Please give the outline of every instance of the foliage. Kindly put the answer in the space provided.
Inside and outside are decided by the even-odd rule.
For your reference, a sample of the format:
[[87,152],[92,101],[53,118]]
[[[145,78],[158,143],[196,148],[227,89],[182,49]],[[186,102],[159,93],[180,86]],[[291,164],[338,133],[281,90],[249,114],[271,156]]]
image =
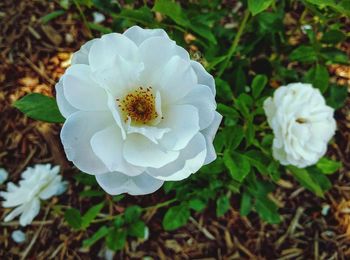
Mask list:
[[[195,212],[202,212],[207,207],[216,207],[216,214],[219,218],[231,210],[231,195],[241,193],[240,214],[246,216],[255,212],[265,221],[272,224],[280,223],[278,207],[270,198],[276,182],[281,178],[288,178],[292,176],[303,186],[318,196],[322,196],[332,186],[327,176],[341,169],[341,163],[323,157],[315,166],[302,169],[294,167],[283,167],[272,158],[271,147],[273,136],[267,125],[262,106],[263,101],[273,92],[273,87],[291,82],[310,82],[326,96],[329,105],[337,109],[343,105],[346,97],[346,88],[329,83],[330,76],[327,67],[331,64],[349,64],[349,58],[339,47],[349,36],[339,19],[350,15],[349,1],[323,0],[288,1],[274,1],[250,0],[241,2],[241,7],[234,11],[218,0],[209,1],[181,2],[166,0],[157,0],[152,4],[141,4],[128,1],[121,7],[116,1],[104,0],[81,0],[77,1],[61,0],[61,5],[65,12],[72,11],[78,15],[82,9],[86,26],[95,32],[106,33],[113,31],[121,32],[134,24],[150,28],[164,28],[173,40],[185,48],[195,50],[192,57],[198,59],[215,77],[217,91],[218,111],[225,117],[215,140],[215,146],[218,157],[216,161],[202,168],[199,172],[180,182],[167,182],[163,187],[164,193],[173,199],[154,206],[156,208],[171,206],[165,211],[162,224],[164,229],[170,231],[185,225]],[[71,208],[65,211],[65,219],[74,230],[98,229],[83,242],[83,247],[89,247],[102,239],[111,250],[121,250],[128,236],[144,238],[146,226],[142,218],[143,209],[137,206],[130,206],[117,216],[98,217],[105,208],[103,203],[97,203],[82,215],[78,209]],[[37,94],[31,94],[18,101],[13,105],[30,117],[50,122],[63,122],[53,99]],[[96,186],[96,182],[92,176],[77,174],[75,178],[77,182],[86,185],[87,189],[80,193],[80,197],[101,199],[105,194]],[[87,23],[89,13],[96,9],[112,19],[102,24]],[[287,12],[296,10],[303,15],[288,24],[283,20]],[[61,9],[42,18],[43,24],[63,14]],[[301,38],[297,45],[291,43],[294,36]],[[124,197],[116,197],[109,203],[116,203]]]

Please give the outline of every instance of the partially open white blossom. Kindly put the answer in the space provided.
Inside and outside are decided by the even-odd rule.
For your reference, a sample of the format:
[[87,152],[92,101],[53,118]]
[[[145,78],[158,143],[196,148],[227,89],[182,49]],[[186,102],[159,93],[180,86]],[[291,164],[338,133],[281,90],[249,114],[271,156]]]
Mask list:
[[207,73],[201,64],[190,59],[188,52],[170,39],[163,29],[143,29],[135,25],[122,34],[116,33],[107,34],[84,44],[78,52],[74,53],[71,66],[62,77],[56,87],[58,107],[66,119],[61,132],[61,138],[67,157],[80,170],[95,175],[98,182],[105,191],[114,195],[126,192],[133,195],[138,195],[151,193],[160,188],[165,180],[175,181],[184,179],[215,159],[216,155],[212,142],[221,121],[222,116],[216,112],[214,77]]
[[61,181],[63,176],[59,175],[60,169],[58,165],[52,168],[50,164],[43,165],[39,164],[33,167],[29,167],[21,174],[22,180],[21,179],[18,186],[11,182],[7,183],[7,191],[0,192],[0,196],[6,200],[2,202],[2,206],[6,208],[17,207],[7,215],[4,220],[5,222],[10,221],[19,215],[20,215],[19,221],[21,226],[25,226],[31,223],[38,214],[40,209],[40,200],[47,200],[53,196],[62,194],[66,188],[66,183]]
[[309,84],[297,83],[293,83],[278,88],[274,93],[273,97],[265,100],[264,105],[264,109],[270,126],[273,130],[274,135],[273,146],[273,156],[283,165],[293,165],[302,168],[315,164],[327,151],[327,144],[334,134],[336,129],[336,123],[333,117],[334,110],[330,107],[326,105],[325,100],[318,89],[314,88]]

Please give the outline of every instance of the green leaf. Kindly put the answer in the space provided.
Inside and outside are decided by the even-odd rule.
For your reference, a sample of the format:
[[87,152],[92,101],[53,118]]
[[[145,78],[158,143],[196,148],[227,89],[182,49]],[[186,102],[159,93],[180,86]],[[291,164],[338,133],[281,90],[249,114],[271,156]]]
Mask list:
[[321,40],[321,42],[328,44],[336,44],[343,41],[346,37],[344,33],[342,31],[338,30],[329,30],[331,31],[327,31],[323,36]]
[[140,217],[142,210],[142,208],[138,206],[134,205],[127,208],[124,213],[126,223],[132,223],[138,220]]
[[65,211],[64,217],[68,224],[74,229],[80,229],[82,224],[82,219],[80,213],[77,209],[73,208],[70,208]]
[[83,229],[86,229],[90,224],[97,216],[100,212],[104,206],[104,205],[103,201],[102,203],[96,205],[90,208],[82,217],[82,225],[81,225]]
[[140,238],[144,238],[145,236],[145,231],[146,227],[145,223],[141,220],[138,220],[128,227],[128,234],[131,236]]
[[275,0],[248,0],[248,8],[249,10],[252,14],[254,16],[259,13],[263,11],[269,7],[273,2]]
[[322,7],[332,5],[335,3],[334,0],[306,0],[306,1],[311,3]]
[[277,224],[281,221],[277,206],[269,199],[266,197],[257,197],[256,200],[255,204],[255,208],[260,217],[264,220],[271,224]]
[[251,212],[252,206],[252,199],[251,195],[247,192],[244,192],[242,195],[241,199],[240,210],[240,215],[242,216],[246,216]]
[[253,121],[253,118],[250,118],[250,119],[246,121],[246,124],[244,128],[246,141],[247,141],[247,147],[254,143],[256,141],[255,138],[255,129]]
[[165,194],[169,194],[168,193],[176,188],[176,182],[174,181],[166,181],[163,186],[163,187]]
[[100,32],[103,34],[106,34],[114,32],[109,28],[102,25],[96,23],[88,22],[87,24],[90,29]]
[[59,5],[63,8],[67,10],[69,8],[70,4],[70,0],[60,0],[59,3]]
[[276,13],[264,12],[255,17],[259,25],[257,29],[261,35],[271,34],[279,32],[281,32],[284,30],[283,21],[283,15],[280,13]]
[[106,244],[109,249],[113,251],[123,250],[126,240],[127,236],[127,232],[125,229],[121,229],[114,228],[110,229],[106,238]]
[[335,161],[324,157],[320,159],[316,165],[317,168],[321,170],[324,174],[332,174],[336,172],[342,167],[342,163],[338,161]]
[[118,15],[119,17],[142,23],[147,24],[152,24],[153,22],[153,15],[151,11],[147,6],[144,6],[138,9],[129,9],[123,8],[121,12]]
[[61,114],[59,110],[55,99],[51,97],[36,93],[32,93],[25,96],[15,102],[13,105],[27,116],[34,119],[52,123],[62,123],[66,120]]
[[257,99],[260,95],[268,81],[267,77],[264,75],[256,75],[253,80],[252,83],[252,93],[254,98]]
[[216,78],[215,81],[217,91],[217,95],[221,98],[226,101],[232,101],[233,97],[233,94],[231,88],[229,83],[228,85],[228,82],[223,80],[219,78]]
[[116,228],[120,228],[120,227],[124,226],[125,222],[125,220],[122,214],[121,215],[117,215],[115,218],[113,223]]
[[239,113],[234,109],[236,108],[231,107],[221,103],[219,103],[217,107],[217,111],[221,114],[226,117],[228,117],[232,119],[236,119],[239,118]]
[[250,171],[250,164],[248,159],[240,154],[235,152],[230,153],[232,152],[230,150],[226,149],[223,156],[225,166],[227,167],[232,178],[237,181],[242,182],[246,176],[247,176]]
[[101,226],[98,230],[98,231],[93,234],[92,237],[89,238],[84,240],[83,243],[83,248],[86,248],[91,246],[104,237],[108,234],[109,230],[106,226]]
[[188,204],[189,208],[193,209],[198,212],[200,212],[204,210],[206,206],[206,202],[205,204],[202,200],[198,199],[191,199]]
[[324,93],[328,87],[329,81],[329,74],[327,69],[325,66],[318,64],[314,67],[313,67],[306,73],[305,78],[305,82],[310,83],[316,88],[320,89],[321,92]]
[[156,1],[152,10],[158,12],[167,16],[173,20],[176,23],[186,28],[190,27],[190,23],[187,17],[179,4],[170,0],[156,0]]
[[306,188],[314,193],[318,196],[323,197],[325,192],[331,185],[327,177],[321,173],[310,168],[306,168],[302,169],[292,166],[288,166],[287,168],[291,171],[293,175],[297,180],[300,183]]
[[91,8],[93,5],[93,0],[74,0],[79,4],[84,6],[88,6],[86,7]]
[[89,186],[98,186],[97,182],[96,181],[95,176],[87,174],[88,173],[79,172],[73,176],[74,179],[80,183]]
[[191,23],[190,28],[192,31],[203,37],[203,38],[207,40],[213,44],[217,44],[217,41],[214,34],[212,33],[212,29],[209,27],[203,24],[199,23]]
[[224,195],[221,195],[216,201],[216,216],[219,217],[224,216],[224,215],[230,208],[231,207],[230,202],[228,197]]
[[313,47],[309,46],[305,46],[303,45],[293,50],[291,54],[289,55],[289,59],[292,61],[308,62],[312,62],[317,60],[317,56],[316,52]]
[[66,12],[63,10],[56,10],[58,11],[54,11],[44,16],[40,19],[43,24],[45,24],[54,19],[64,14]]
[[253,167],[254,166],[261,174],[265,174],[269,172],[267,164],[268,164],[269,160],[262,152],[255,150],[250,150],[244,154],[247,158]]
[[97,190],[85,190],[81,192],[80,191],[79,196],[84,198],[85,197],[101,197],[105,195],[105,192]]
[[349,56],[344,52],[338,49],[331,47],[325,47],[327,48],[322,48],[320,52],[321,57],[326,60],[328,64],[330,62],[334,63],[338,63],[347,64],[349,63]]
[[187,205],[183,203],[182,204],[172,207],[168,209],[165,215],[162,223],[165,230],[167,231],[171,231],[176,229],[186,224],[190,216],[190,211]]
[[227,126],[223,129],[221,133],[222,133],[224,137],[224,141],[223,146],[230,150],[234,150],[239,146],[242,141],[244,137],[244,132],[242,127],[238,125],[234,125],[236,126]]
[[327,94],[327,96],[326,101],[327,99],[327,104],[335,109],[339,109],[339,108],[343,107],[347,97],[347,87],[345,86],[341,86],[331,85]]
[[235,101],[235,106],[246,119],[249,119],[251,116],[249,109],[250,106],[252,105],[253,101],[250,96],[246,95],[248,94],[242,93]]

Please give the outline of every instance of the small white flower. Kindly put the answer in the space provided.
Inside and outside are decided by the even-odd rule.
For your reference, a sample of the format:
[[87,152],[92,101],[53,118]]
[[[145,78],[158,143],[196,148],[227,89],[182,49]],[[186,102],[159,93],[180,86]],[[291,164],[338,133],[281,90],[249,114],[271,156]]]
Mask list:
[[4,183],[7,179],[8,177],[8,173],[5,169],[1,168],[0,169],[0,185]]
[[26,240],[26,236],[25,233],[24,233],[20,230],[16,230],[12,232],[11,236],[13,240],[17,243],[22,243]]
[[50,164],[42,165],[38,164],[33,167],[28,167],[22,174],[22,179],[20,181],[18,186],[11,182],[7,184],[7,192],[0,192],[0,196],[6,200],[2,202],[4,208],[17,207],[7,215],[4,220],[5,222],[10,221],[19,215],[21,215],[19,221],[21,226],[25,226],[31,223],[34,217],[38,215],[40,208],[40,199],[45,200],[50,198],[53,196],[62,194],[66,188],[66,183],[62,181],[62,177],[59,173],[59,165],[52,168]]
[[328,143],[334,134],[336,129],[336,123],[333,117],[334,110],[330,107],[326,105],[325,100],[318,89],[314,88],[309,84],[297,83],[293,83],[279,88],[274,92],[273,98],[270,97],[264,101],[264,108],[268,122],[274,133],[273,148],[273,155],[275,159],[279,160],[282,165],[293,165],[302,168],[315,164],[326,152]]
[[60,135],[67,157],[80,170],[96,176],[97,181],[104,190],[110,194],[115,195],[126,192],[133,195],[139,195],[151,193],[160,188],[164,181],[174,181],[181,180],[198,171],[202,166],[215,160],[216,155],[212,142],[222,118],[216,111],[214,78],[198,62],[190,60],[188,52],[170,39],[163,29],[143,29],[135,25],[122,34],[115,33],[107,34],[98,39],[94,39],[84,44],[78,52],[74,53],[71,66],[62,77],[56,87],[58,107],[66,119]]

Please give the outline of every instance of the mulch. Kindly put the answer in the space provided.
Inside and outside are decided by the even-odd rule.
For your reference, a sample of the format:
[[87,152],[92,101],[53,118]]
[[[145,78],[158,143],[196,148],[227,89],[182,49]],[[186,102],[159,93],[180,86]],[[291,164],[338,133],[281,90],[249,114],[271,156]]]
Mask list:
[[[239,217],[239,201],[237,197],[232,198],[232,209],[222,218],[215,217],[214,203],[208,206],[204,213],[192,215],[189,224],[182,228],[172,232],[165,232],[162,228],[161,223],[165,208],[147,211],[144,217],[150,231],[149,240],[129,240],[124,250],[115,254],[115,259],[139,259],[147,256],[156,259],[350,259],[350,98],[346,104],[336,115],[338,126],[335,142],[330,145],[329,156],[342,161],[344,166],[340,171],[332,176],[333,188],[321,199],[297,184],[290,175],[285,174],[271,197],[279,206],[283,222],[278,225],[272,225],[261,222],[255,212],[246,217]],[[53,96],[55,83],[69,65],[70,54],[89,38],[89,34],[75,12],[70,11],[45,25],[39,20],[42,16],[58,9],[58,3],[38,0],[33,1],[3,0],[0,5],[0,166],[8,170],[11,181],[17,182],[23,169],[38,163],[49,163],[61,165],[65,179],[70,181],[69,190],[63,195],[49,201],[50,206],[61,204],[81,209],[85,209],[94,203],[94,199],[79,199],[77,193],[84,188],[74,183],[72,176],[75,172],[65,158],[58,136],[60,125],[38,122],[27,118],[13,107],[12,103],[27,94],[34,92]],[[26,233],[28,240],[22,244],[16,244],[10,237],[13,230],[20,229],[17,220],[6,224],[0,221],[0,259],[45,259],[95,259],[108,253],[99,242],[89,250],[81,248],[82,240],[89,237],[95,230],[73,232],[64,221],[61,213],[47,211],[48,207],[43,206],[40,214],[31,225],[21,229]],[[164,193],[160,191],[152,195],[136,198],[129,196],[120,203],[116,203],[111,210],[114,214],[122,211],[127,206],[125,200],[130,205],[134,203],[147,207],[166,200]],[[350,85],[350,68],[341,66],[328,67],[333,76],[332,80],[344,82]],[[9,211],[0,207],[0,220]],[[1,185],[0,190],[5,189],[5,185]],[[112,199],[106,195],[106,200]]]

